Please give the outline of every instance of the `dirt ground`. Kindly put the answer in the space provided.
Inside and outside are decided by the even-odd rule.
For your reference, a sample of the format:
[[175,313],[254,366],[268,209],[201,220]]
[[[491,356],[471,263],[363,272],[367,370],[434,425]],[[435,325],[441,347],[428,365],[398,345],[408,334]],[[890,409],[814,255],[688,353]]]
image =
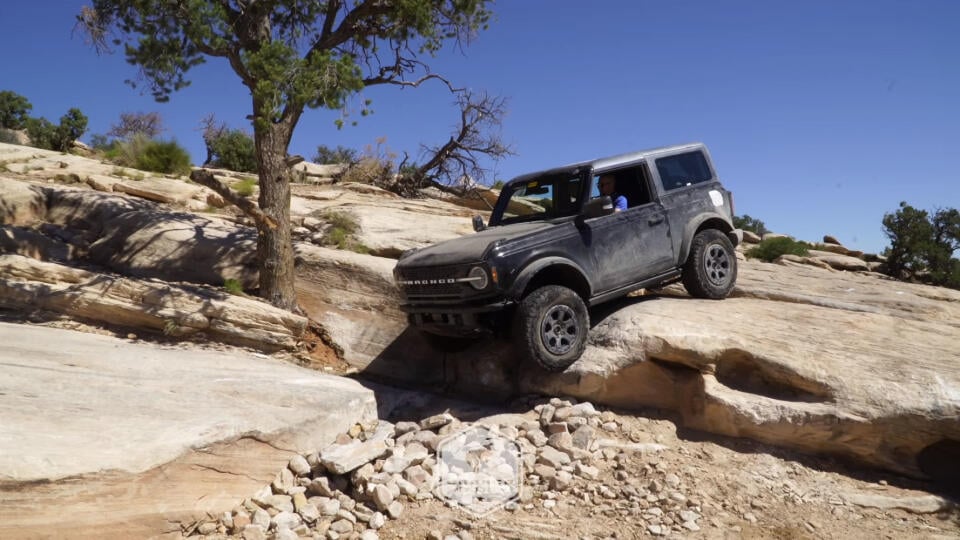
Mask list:
[[[378,532],[383,539],[437,538],[442,539],[616,539],[663,536],[689,538],[768,538],[787,539],[826,538],[903,539],[960,538],[960,506],[956,504],[958,486],[941,486],[840,462],[831,458],[804,455],[742,439],[725,438],[678,428],[670,414],[655,410],[627,411],[611,410],[605,416],[617,424],[616,430],[602,433],[610,441],[621,443],[590,464],[600,470],[596,480],[574,476],[569,488],[559,492],[530,476],[534,471],[525,471],[522,500],[480,518],[435,499],[406,502],[401,518],[389,521]],[[534,421],[538,416],[532,406],[543,398],[519,399],[509,406],[495,407],[377,385],[378,400],[394,402],[392,409],[383,413],[390,421],[419,419],[437,410],[448,410],[465,423],[496,414],[521,414]],[[154,334],[138,336],[119,330],[40,314],[29,317],[0,310],[0,320],[45,325],[155,342],[158,346],[225,349],[229,346],[205,343],[183,343]],[[344,364],[334,361],[325,353],[312,355],[279,354],[279,358],[329,372],[343,373]],[[895,506],[942,500],[937,511],[910,511]],[[877,496],[871,506],[857,505],[849,499],[859,496]],[[630,451],[629,446],[663,445],[661,450]],[[677,519],[678,515],[694,517],[695,531]],[[416,394],[416,406],[403,406],[404,399]]]

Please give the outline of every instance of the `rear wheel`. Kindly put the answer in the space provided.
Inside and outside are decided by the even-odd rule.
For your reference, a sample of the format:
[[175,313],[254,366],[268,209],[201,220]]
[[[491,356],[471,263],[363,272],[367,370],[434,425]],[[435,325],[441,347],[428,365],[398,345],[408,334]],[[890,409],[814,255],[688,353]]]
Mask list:
[[549,371],[559,372],[565,370],[581,356],[585,348],[589,325],[589,314],[585,304],[578,294],[568,288],[555,285],[548,285],[535,290],[522,300],[515,315],[513,338],[521,355]]
[[737,275],[737,262],[733,244],[721,231],[714,229],[706,229],[696,234],[693,241],[688,258],[683,268],[682,279],[685,288],[690,295],[697,298],[716,299],[725,298],[732,290],[735,284]]

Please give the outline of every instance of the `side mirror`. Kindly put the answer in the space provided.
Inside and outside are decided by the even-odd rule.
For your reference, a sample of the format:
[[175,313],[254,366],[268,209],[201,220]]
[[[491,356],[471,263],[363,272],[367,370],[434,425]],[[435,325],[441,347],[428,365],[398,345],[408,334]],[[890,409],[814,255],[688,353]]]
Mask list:
[[475,232],[479,232],[485,229],[486,227],[481,216],[476,214],[472,219],[473,228]]
[[582,219],[589,219],[612,214],[615,209],[612,201],[609,196],[601,196],[585,202],[581,214]]

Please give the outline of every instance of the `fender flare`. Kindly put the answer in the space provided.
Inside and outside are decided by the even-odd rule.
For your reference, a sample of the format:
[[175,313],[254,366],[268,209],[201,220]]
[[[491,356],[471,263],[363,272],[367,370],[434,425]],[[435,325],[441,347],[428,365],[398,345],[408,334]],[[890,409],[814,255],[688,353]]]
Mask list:
[[[699,230],[709,228],[715,228],[726,234],[731,233],[734,229],[728,218],[718,213],[712,212],[709,212],[698,215],[695,219],[689,220],[684,229],[683,236],[683,241],[680,249],[677,266],[682,266],[687,259],[692,242],[694,237]],[[711,225],[704,228],[705,224]]]
[[553,256],[535,260],[522,269],[514,280],[506,295],[510,299],[516,301],[520,300],[524,291],[532,280],[542,271],[552,266],[563,267],[576,273],[582,281],[580,286],[572,288],[583,296],[585,303],[589,298],[594,287],[588,278],[589,274],[579,265],[573,261],[563,257]]

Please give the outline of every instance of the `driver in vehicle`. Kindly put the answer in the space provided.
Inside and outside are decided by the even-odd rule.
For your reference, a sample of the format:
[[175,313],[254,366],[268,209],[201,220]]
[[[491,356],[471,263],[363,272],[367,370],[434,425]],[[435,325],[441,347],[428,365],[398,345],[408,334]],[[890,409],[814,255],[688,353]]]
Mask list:
[[601,175],[598,180],[598,187],[601,196],[609,196],[614,205],[614,211],[619,212],[627,209],[627,200],[625,196],[621,195],[616,192],[616,178],[612,175]]

